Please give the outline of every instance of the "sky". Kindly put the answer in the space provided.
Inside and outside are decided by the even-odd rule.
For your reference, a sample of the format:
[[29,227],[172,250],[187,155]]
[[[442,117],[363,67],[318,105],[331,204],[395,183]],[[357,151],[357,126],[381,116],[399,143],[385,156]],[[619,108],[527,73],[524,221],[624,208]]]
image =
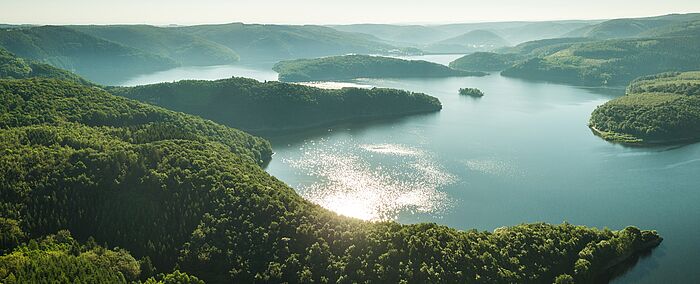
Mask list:
[[585,1],[563,0],[391,0],[349,0],[345,1],[329,0],[190,0],[121,0],[115,1],[93,0],[0,0],[0,23],[49,24],[131,24],[140,23],[160,25],[171,24],[191,25],[195,24],[240,22],[253,23],[302,24],[396,23],[416,23],[427,24],[469,22],[513,21],[522,20],[535,21],[573,19],[603,19],[650,16],[674,13],[700,12],[700,0],[589,0]]

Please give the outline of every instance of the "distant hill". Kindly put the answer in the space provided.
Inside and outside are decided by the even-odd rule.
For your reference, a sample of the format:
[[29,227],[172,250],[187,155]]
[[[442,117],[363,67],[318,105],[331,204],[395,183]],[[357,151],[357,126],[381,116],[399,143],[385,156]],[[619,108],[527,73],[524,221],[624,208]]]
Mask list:
[[641,18],[617,19],[610,20],[594,25],[581,28],[566,34],[567,37],[588,37],[600,39],[608,39],[627,38],[643,36],[649,31],[689,21],[700,20],[700,14],[671,14],[662,16]]
[[522,43],[514,47],[505,47],[497,49],[493,52],[478,52],[466,55],[450,63],[449,67],[462,70],[487,71],[501,71],[527,59],[549,55],[578,43],[595,41],[593,39],[585,38],[557,38],[555,39],[549,39],[533,41]]
[[240,56],[242,61],[263,61],[272,63],[281,60],[346,54],[350,53],[375,54],[402,53],[401,49],[388,44],[370,35],[342,32],[331,28],[319,26],[267,25],[235,23],[218,25],[204,25],[174,28],[184,33],[194,35],[218,43],[236,51]]
[[239,58],[235,52],[229,48],[220,44],[204,39],[195,35],[187,34],[173,28],[167,28],[144,25],[114,25],[102,26],[69,26],[69,28],[103,39],[150,53],[169,58],[181,65],[187,66],[200,65],[216,65],[231,64],[237,62]]
[[517,44],[528,41],[560,37],[565,34],[581,28],[600,23],[599,19],[589,21],[558,21],[536,22],[497,22],[475,23],[465,23],[438,25],[396,25],[374,24],[337,25],[329,27],[342,31],[368,34],[395,45],[419,47],[433,44],[477,30],[488,30],[498,35],[511,44]]
[[466,76],[482,76],[486,73],[456,70],[440,64],[419,60],[405,60],[396,58],[362,55],[348,55],[309,59],[302,59],[278,62],[272,69],[278,72],[280,81],[296,82],[309,81],[319,81],[346,80],[358,78],[374,78],[439,77]]
[[434,43],[421,48],[427,52],[444,53],[465,53],[477,51],[489,51],[501,47],[508,46],[509,44],[506,40],[493,32],[486,30],[473,30],[461,35]]
[[362,33],[374,36],[384,41],[404,45],[411,45],[415,46],[428,44],[443,40],[455,35],[443,31],[436,27],[419,25],[401,25],[379,24],[352,24],[350,25],[341,25],[329,26],[332,28],[343,32]]
[[134,74],[158,71],[178,66],[176,62],[168,58],[160,56],[91,36],[66,27],[56,26],[43,26],[39,27],[5,30],[0,30],[0,46],[21,57],[45,63],[74,72],[92,81],[99,83]]
[[700,37],[694,36],[666,37],[642,39],[609,40],[583,43],[578,43],[554,53],[534,58],[518,63],[502,72],[505,76],[591,86],[610,85],[624,85],[636,77],[663,72],[676,71],[688,71],[697,69],[700,64]]
[[518,54],[512,53],[502,54],[490,52],[476,52],[462,57],[450,62],[449,67],[460,70],[475,71],[500,71],[514,65],[514,64],[523,58]]
[[338,90],[328,90],[294,84],[275,82],[262,83],[252,79],[240,78],[212,81],[195,81],[191,80],[125,88],[115,88],[110,91],[114,94],[161,106],[170,109],[201,116],[223,124],[250,132],[262,134],[323,126],[334,123],[437,111],[441,109],[441,104],[437,99],[428,95],[397,90],[376,88],[370,89],[345,88]]
[[0,47],[0,79],[22,79],[38,77],[60,79],[85,84],[90,84],[89,82],[78,76],[70,72],[43,63],[39,63],[31,60],[20,58]]
[[629,85],[626,95],[608,102],[596,109],[591,115],[590,124],[591,128],[604,139],[618,142],[638,144],[671,143],[689,142],[700,139],[700,72],[691,72],[681,73],[675,72],[642,77],[634,81]]

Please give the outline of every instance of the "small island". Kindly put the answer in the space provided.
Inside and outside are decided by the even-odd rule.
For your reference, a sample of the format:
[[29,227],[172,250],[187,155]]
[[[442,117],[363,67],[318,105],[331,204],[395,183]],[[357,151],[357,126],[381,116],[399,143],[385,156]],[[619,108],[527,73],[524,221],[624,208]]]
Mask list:
[[278,62],[273,68],[279,75],[279,80],[285,82],[303,82],[314,81],[347,80],[359,78],[429,78],[471,76],[484,76],[488,73],[453,69],[447,66],[422,60],[405,60],[396,58],[364,55],[347,55],[345,56],[335,56],[312,59],[302,59]]
[[484,93],[480,90],[476,88],[460,88],[459,90],[459,94],[462,95],[470,96],[471,97],[483,97],[484,95]]
[[627,95],[612,100],[600,106],[592,113],[589,125],[595,134],[607,140],[625,144],[638,145],[683,143],[700,140],[700,72],[673,72],[642,77],[632,82],[627,89]]

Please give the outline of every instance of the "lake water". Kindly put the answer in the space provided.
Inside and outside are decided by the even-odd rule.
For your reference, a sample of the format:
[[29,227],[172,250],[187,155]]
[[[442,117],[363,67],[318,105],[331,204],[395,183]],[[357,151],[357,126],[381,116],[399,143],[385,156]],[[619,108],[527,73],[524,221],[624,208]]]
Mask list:
[[[621,229],[628,225],[657,230],[666,240],[649,256],[641,259],[632,270],[612,282],[617,283],[688,283],[700,280],[700,271],[695,267],[700,261],[700,228],[697,224],[700,217],[700,144],[675,147],[631,148],[606,142],[593,135],[587,126],[589,115],[595,107],[620,94],[623,90],[589,89],[519,80],[492,75],[484,77],[429,79],[364,79],[353,82],[362,85],[396,88],[425,93],[440,98],[444,109],[437,113],[363,123],[356,123],[271,138],[275,154],[267,171],[294,187],[303,196],[341,214],[369,220],[395,220],[403,223],[434,222],[460,229],[494,230],[499,227],[531,222],[570,223],[602,228]],[[130,83],[169,81],[185,78],[211,79],[243,76],[272,81],[277,75],[270,70],[220,66],[204,72],[178,69],[135,79]],[[477,87],[486,95],[478,99],[457,95],[461,87]],[[444,63],[457,56],[412,57]]]

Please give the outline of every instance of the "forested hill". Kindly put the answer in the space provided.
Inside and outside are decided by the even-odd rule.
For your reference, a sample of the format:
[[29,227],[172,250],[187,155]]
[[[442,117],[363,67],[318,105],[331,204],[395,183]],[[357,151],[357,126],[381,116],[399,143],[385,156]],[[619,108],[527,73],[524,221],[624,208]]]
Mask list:
[[0,79],[20,79],[38,77],[61,79],[86,84],[90,84],[89,82],[78,76],[70,72],[54,67],[50,65],[20,58],[0,47]]
[[66,27],[58,26],[41,26],[37,27],[0,30],[0,46],[20,57],[45,63],[74,72],[93,82],[102,83],[116,80],[121,77],[141,73],[153,72],[179,66],[171,59],[142,51],[88,35]]
[[302,59],[280,62],[272,68],[279,73],[279,80],[293,82],[310,81],[345,80],[357,78],[400,78],[413,77],[420,78],[466,76],[482,76],[487,74],[482,72],[472,72],[453,69],[440,64],[419,60],[406,60],[395,58],[364,55],[347,55],[309,59]]
[[67,26],[70,28],[95,37],[103,39],[140,50],[172,59],[179,64],[184,66],[203,65],[218,65],[231,64],[238,61],[239,57],[234,50],[222,45],[202,38],[196,35],[192,35],[182,32],[178,29],[166,27],[158,27],[146,25],[95,25],[91,26]]
[[590,121],[590,125],[595,132],[605,139],[617,142],[637,144],[672,143],[683,143],[700,139],[700,72],[692,72],[680,73],[674,72],[642,77],[632,82],[627,89],[627,95],[610,101],[599,107],[593,112]]
[[368,119],[437,111],[442,108],[438,99],[424,94],[408,92],[399,90],[377,88],[371,89],[345,88],[338,90],[330,90],[294,84],[275,82],[260,82],[252,79],[240,78],[232,78],[215,81],[199,81],[189,80],[172,83],[163,83],[151,85],[110,89],[111,93],[171,109],[201,116],[229,126],[255,133],[267,133],[322,126],[340,122]]
[[667,37],[640,39],[610,40],[576,44],[554,53],[541,57],[530,59],[505,70],[502,74],[506,76],[581,85],[597,86],[604,85],[625,85],[636,77],[670,71],[689,71],[697,69],[700,64],[700,36],[690,35],[689,36]]

